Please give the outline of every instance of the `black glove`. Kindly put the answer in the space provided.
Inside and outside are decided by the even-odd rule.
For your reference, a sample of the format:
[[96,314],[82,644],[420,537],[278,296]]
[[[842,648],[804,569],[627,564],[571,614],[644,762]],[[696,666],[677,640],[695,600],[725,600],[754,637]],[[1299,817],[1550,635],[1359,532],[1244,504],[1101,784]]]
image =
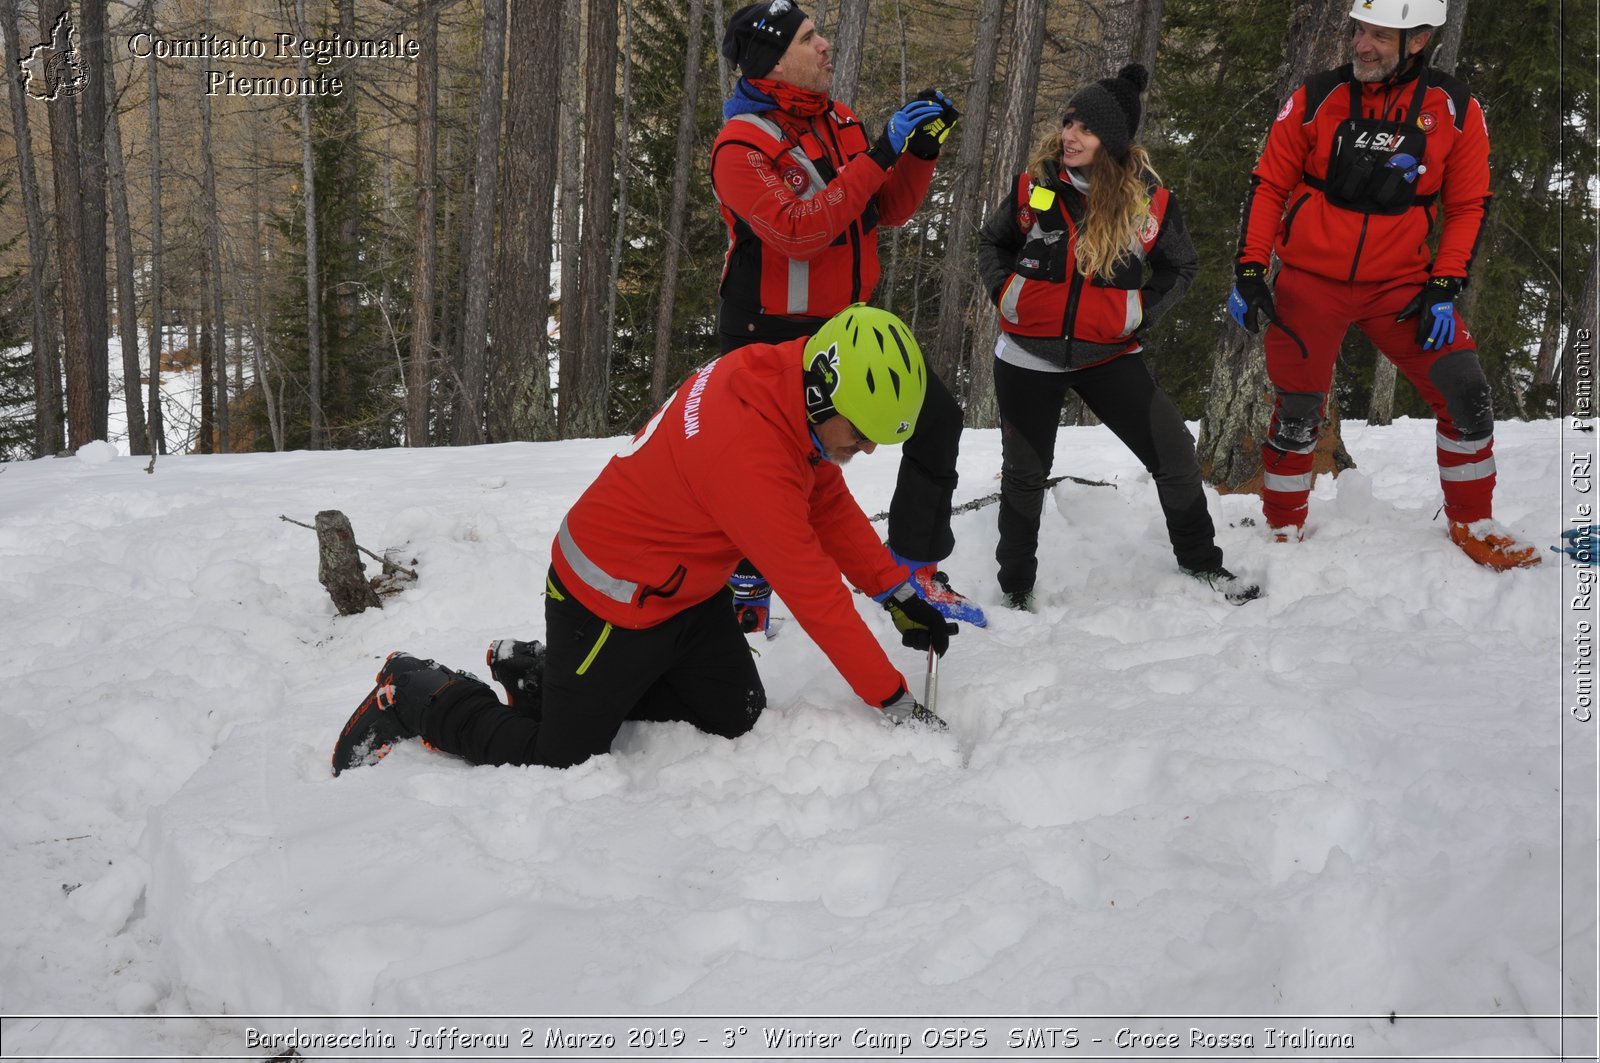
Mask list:
[[1267,267],[1258,263],[1244,262],[1236,264],[1236,284],[1227,300],[1227,310],[1235,322],[1252,334],[1260,332],[1259,314],[1263,311],[1270,320],[1276,317],[1271,288],[1266,281]]
[[932,160],[938,157],[944,143],[960,116],[960,112],[953,102],[939,90],[928,88],[917,95],[916,99],[937,103],[941,109],[938,115],[928,119],[918,126],[907,141],[906,150],[918,158]]
[[1454,341],[1456,330],[1454,302],[1465,286],[1465,278],[1436,276],[1429,279],[1418,294],[1397,317],[1396,322],[1418,315],[1417,341],[1426,350],[1441,349]]
[[908,580],[896,587],[882,603],[893,619],[904,646],[926,652],[931,646],[941,658],[949,647],[950,636],[959,632],[959,627],[956,623],[948,621],[941,613],[918,595]]
[[908,140],[920,126],[940,116],[943,109],[939,103],[926,100],[914,100],[907,103],[890,117],[883,133],[869,153],[885,171],[892,167],[905,147]]
[[896,695],[882,706],[882,710],[887,718],[897,727],[909,723],[921,724],[933,730],[942,731],[948,730],[948,725],[937,715],[917,702],[903,686]]

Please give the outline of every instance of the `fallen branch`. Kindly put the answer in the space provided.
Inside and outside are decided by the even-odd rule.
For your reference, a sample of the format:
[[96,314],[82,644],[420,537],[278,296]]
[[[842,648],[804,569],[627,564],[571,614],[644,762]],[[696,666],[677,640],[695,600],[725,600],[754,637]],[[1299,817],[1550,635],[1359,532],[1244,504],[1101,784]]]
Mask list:
[[[398,564],[388,558],[379,555],[357,544],[353,544],[357,550],[378,561],[384,565],[386,570],[394,569],[405,574],[415,580],[418,576],[416,572]],[[284,515],[280,515],[280,520],[311,530],[317,531],[315,526],[295,520]]]
[[[952,508],[952,515],[974,511],[999,501],[1001,497],[1000,491],[967,501]],[[1051,488],[1065,481],[1070,481],[1087,486],[1118,488],[1115,483],[1089,479],[1068,475],[1059,475],[1045,480],[1044,488]],[[876,522],[887,519],[890,514],[886,511],[872,516],[869,520]]]

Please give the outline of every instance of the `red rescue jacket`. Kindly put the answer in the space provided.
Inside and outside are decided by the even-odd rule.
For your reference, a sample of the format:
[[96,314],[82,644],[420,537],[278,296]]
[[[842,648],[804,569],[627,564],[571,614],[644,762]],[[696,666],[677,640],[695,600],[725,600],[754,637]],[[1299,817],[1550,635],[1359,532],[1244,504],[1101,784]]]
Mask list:
[[927,193],[935,163],[904,152],[887,172],[868,153],[872,145],[864,128],[849,107],[834,101],[824,113],[809,119],[780,110],[734,116],[723,126],[711,150],[711,180],[730,237],[721,283],[724,331],[730,331],[730,320],[742,326],[766,315],[824,319],[871,297],[880,274],[877,246],[877,225],[900,226],[910,219]]
[[[1355,83],[1350,65],[1310,77],[1284,104],[1270,130],[1246,200],[1237,261],[1267,264],[1273,251],[1289,266],[1343,281],[1419,281],[1430,275],[1467,277],[1490,197],[1489,138],[1482,108],[1461,80],[1424,66],[1417,76],[1392,84]],[[1426,143],[1414,184],[1415,200],[1395,214],[1336,205],[1330,198],[1329,174],[1337,178],[1341,163],[1366,152],[1380,173],[1394,151],[1414,149],[1419,140]],[[1389,135],[1350,136],[1351,84],[1359,89],[1360,117],[1395,130]],[[1429,251],[1429,236],[1439,215],[1444,217],[1436,251]]]
[[649,627],[722,591],[742,556],[755,564],[861,699],[879,707],[905,685],[858,611],[840,575],[871,595],[881,594],[907,579],[849,492],[839,468],[822,458],[804,415],[801,380],[803,339],[776,345],[754,344],[719,358],[696,371],[613,459],[567,513],[551,553],[558,577],[585,607],[612,624],[633,629]]
[[1138,235],[1138,252],[1122,262],[1111,276],[1083,276],[1077,269],[1078,226],[1085,206],[1083,196],[1066,181],[1038,183],[1025,171],[1017,176],[1014,200],[1018,230],[1024,241],[1014,260],[1013,271],[996,298],[1001,330],[1018,336],[1065,337],[1092,344],[1125,344],[1127,351],[1140,346],[1133,335],[1143,321],[1142,288],[1146,257],[1158,240],[1170,197],[1166,187],[1152,187],[1148,221]]

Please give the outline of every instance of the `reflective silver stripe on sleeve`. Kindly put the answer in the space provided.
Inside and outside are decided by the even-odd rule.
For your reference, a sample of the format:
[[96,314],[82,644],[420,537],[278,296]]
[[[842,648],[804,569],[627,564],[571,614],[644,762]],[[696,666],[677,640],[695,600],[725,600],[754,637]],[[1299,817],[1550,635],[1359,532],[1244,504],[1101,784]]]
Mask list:
[[1305,491],[1310,490],[1313,484],[1314,473],[1309,472],[1301,475],[1287,476],[1268,472],[1264,474],[1264,489],[1282,492]]
[[809,262],[791,258],[788,260],[787,279],[786,313],[793,315],[809,315]]
[[607,597],[624,604],[632,604],[639,589],[639,583],[616,579],[607,573],[585,555],[577,545],[570,533],[566,519],[564,516],[557,535],[563,555],[575,574],[589,587]]
[[1441,481],[1460,482],[1483,479],[1495,474],[1496,470],[1494,458],[1492,456],[1481,461],[1465,465],[1452,467],[1440,466],[1439,473]]
[[1492,446],[1493,438],[1492,434],[1480,440],[1471,441],[1458,439],[1450,439],[1441,433],[1436,433],[1436,443],[1439,450],[1457,454],[1476,454]]

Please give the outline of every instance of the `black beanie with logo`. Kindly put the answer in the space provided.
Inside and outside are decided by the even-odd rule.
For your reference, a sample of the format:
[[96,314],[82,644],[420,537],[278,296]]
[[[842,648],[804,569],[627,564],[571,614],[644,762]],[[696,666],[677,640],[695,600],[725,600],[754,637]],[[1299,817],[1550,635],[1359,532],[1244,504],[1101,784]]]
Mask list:
[[720,49],[722,56],[739,67],[745,77],[764,78],[778,62],[808,16],[793,0],[764,0],[741,8],[730,19]]
[[1067,105],[1062,124],[1075,118],[1100,140],[1103,147],[1116,159],[1125,157],[1136,136],[1142,115],[1140,95],[1149,83],[1149,72],[1141,64],[1129,64],[1121,69],[1115,77],[1102,79],[1085,86],[1072,96]]

